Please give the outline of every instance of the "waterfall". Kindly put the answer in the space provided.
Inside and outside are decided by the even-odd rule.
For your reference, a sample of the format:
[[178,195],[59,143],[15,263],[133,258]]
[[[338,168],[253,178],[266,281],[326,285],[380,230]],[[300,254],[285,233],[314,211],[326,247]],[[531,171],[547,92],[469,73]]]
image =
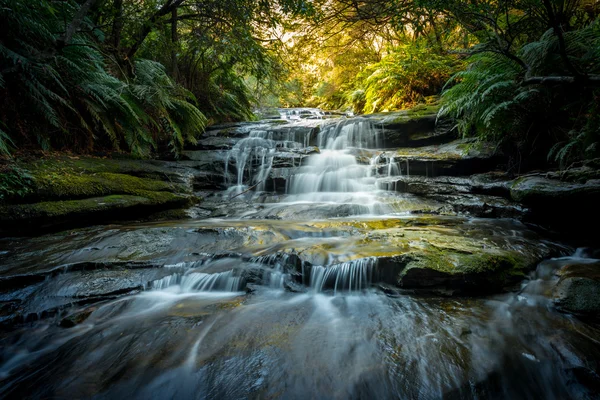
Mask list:
[[157,290],[165,290],[177,286],[179,290],[184,293],[193,292],[207,292],[214,291],[237,292],[243,290],[245,284],[244,279],[240,276],[236,276],[233,270],[224,272],[211,274],[195,272],[191,272],[182,274],[174,274],[152,282],[151,288]]
[[372,192],[376,189],[371,166],[367,166],[358,164],[356,157],[346,152],[348,147],[375,148],[380,142],[379,135],[369,120],[358,118],[340,120],[339,122],[323,127],[318,136],[318,141],[321,153],[310,158],[307,165],[301,168],[299,172],[291,177],[287,192],[292,195],[299,195],[298,200],[311,201],[336,201],[334,195],[318,195],[318,193],[343,193]]
[[[323,205],[333,204],[342,206],[333,215],[347,215],[386,214],[394,211],[394,205],[384,200],[385,196],[379,188],[378,180],[400,174],[398,163],[394,158],[385,158],[387,171],[382,168],[379,149],[383,142],[381,131],[368,118],[340,118],[339,120],[316,124],[295,122],[282,126],[262,127],[249,131],[249,137],[239,140],[228,153],[225,162],[225,180],[229,179],[229,170],[235,167],[236,179],[226,183],[229,188],[228,194],[241,193],[252,187],[259,192],[272,188],[281,192],[285,191],[286,197],[281,199],[278,204],[308,204],[313,203]],[[308,109],[286,110],[288,117],[324,118],[324,114],[320,110]],[[311,139],[316,139],[318,150],[312,149],[305,154],[301,151],[311,145]]]
[[377,262],[375,256],[363,259],[355,260],[335,265],[325,267],[321,266],[313,266],[310,275],[310,285],[315,291],[320,292],[327,288],[333,288],[336,295],[338,291],[349,291],[351,292],[360,291],[367,288],[371,285],[374,271]]
[[[228,170],[230,162],[234,162],[237,169],[237,179],[236,186],[238,191],[243,190],[245,181],[250,185],[259,183],[258,190],[264,190],[264,183],[271,170],[276,149],[276,143],[271,139],[267,139],[268,133],[265,131],[255,131],[250,133],[250,137],[240,140],[228,154],[225,161],[225,179],[228,180]],[[249,177],[246,179],[246,172]],[[257,171],[254,167],[258,167]],[[230,185],[230,182],[225,183]]]
[[268,283],[268,287],[275,289],[284,289],[284,284],[289,275],[286,271],[286,268],[290,265],[294,265],[296,261],[291,258],[297,256],[293,255],[276,253],[265,256],[252,257],[249,261],[252,263],[269,266],[273,268],[264,270],[262,280],[264,283]]
[[336,124],[324,126],[319,134],[319,147],[323,149],[334,150],[345,150],[349,147],[354,147],[366,149],[373,149],[381,147],[382,142],[380,133],[375,128],[372,122],[363,118],[354,118],[350,119],[342,119]]

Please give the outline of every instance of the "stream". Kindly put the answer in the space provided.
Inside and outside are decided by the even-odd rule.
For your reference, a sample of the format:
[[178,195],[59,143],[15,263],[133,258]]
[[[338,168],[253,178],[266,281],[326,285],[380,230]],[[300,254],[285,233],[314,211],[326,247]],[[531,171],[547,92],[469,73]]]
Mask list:
[[[576,248],[510,217],[492,218],[454,211],[442,212],[444,201],[391,190],[399,179],[433,175],[435,159],[422,175],[419,162],[386,147],[386,131],[368,118],[331,118],[309,110],[283,113],[290,121],[245,124],[229,132],[227,147],[192,151],[186,163],[209,162],[221,177],[219,190],[199,189],[205,200],[188,220],[96,226],[33,237],[0,239],[0,323],[0,398],[201,399],[600,399],[600,330],[597,324],[557,310],[551,297],[557,271],[565,265],[597,262],[593,251]],[[211,144],[223,139],[215,132]]]

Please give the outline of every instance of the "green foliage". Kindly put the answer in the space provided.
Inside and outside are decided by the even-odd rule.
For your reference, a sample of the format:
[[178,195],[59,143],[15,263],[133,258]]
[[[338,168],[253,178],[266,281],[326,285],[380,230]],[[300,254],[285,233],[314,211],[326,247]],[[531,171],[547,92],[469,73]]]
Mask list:
[[482,140],[501,140],[509,133],[524,128],[520,125],[524,122],[521,116],[524,107],[529,107],[536,102],[531,102],[539,92],[539,88],[524,87],[522,92],[516,80],[521,71],[519,65],[503,56],[492,53],[481,53],[470,58],[471,63],[467,69],[454,75],[448,83],[449,88],[443,94],[443,106],[440,112],[441,116],[449,115],[457,119],[458,123],[457,128],[464,137],[476,132]]
[[356,114],[362,114],[364,110],[367,101],[365,91],[360,89],[358,89],[351,93],[350,97],[350,101],[352,105],[353,111]]
[[[443,96],[443,107],[439,115],[448,115],[457,119],[457,128],[462,135],[474,135],[480,139],[493,141],[513,147],[525,157],[547,154],[548,160],[558,162],[563,168],[581,157],[596,155],[600,136],[599,101],[599,90],[585,83],[583,77],[580,85],[569,83],[546,84],[535,81],[527,81],[532,77],[569,77],[569,69],[562,60],[557,37],[551,29],[542,35],[539,40],[524,45],[514,59],[502,54],[487,52],[474,55],[468,68],[456,74],[449,82]],[[594,74],[600,72],[600,23],[596,23],[564,34],[566,49],[570,62],[583,74]]]
[[0,155],[10,155],[10,148],[13,144],[11,139],[6,132],[4,132],[1,128],[0,131]]
[[33,178],[29,171],[14,165],[9,165],[5,166],[0,166],[0,203],[10,199],[23,197],[32,191],[33,183]]
[[460,62],[454,57],[433,53],[428,47],[413,43],[396,48],[392,51],[379,62],[369,66],[358,78],[362,78],[366,96],[366,103],[365,108],[367,112],[375,112],[383,110],[392,110],[406,108],[422,102],[429,96],[439,94],[444,84],[452,74],[458,69]]
[[[97,142],[108,144],[114,148],[127,150],[138,156],[148,156],[159,142],[166,141],[175,154],[181,150],[185,141],[193,142],[203,130],[207,119],[194,105],[194,96],[174,83],[160,64],[146,60],[136,60],[132,79],[119,79],[109,73],[104,57],[93,35],[78,33],[63,47],[59,45],[62,38],[59,33],[65,30],[64,21],[70,21],[78,8],[76,1],[62,2],[59,7],[53,2],[45,0],[26,2],[15,0],[0,0],[1,18],[6,22],[0,43],[0,70],[6,71],[3,75],[5,95],[1,103],[7,113],[4,117],[7,130],[0,133],[0,152],[7,153],[11,142],[38,143],[44,150],[51,147],[89,149]],[[93,31],[90,22],[86,21],[86,27]]]

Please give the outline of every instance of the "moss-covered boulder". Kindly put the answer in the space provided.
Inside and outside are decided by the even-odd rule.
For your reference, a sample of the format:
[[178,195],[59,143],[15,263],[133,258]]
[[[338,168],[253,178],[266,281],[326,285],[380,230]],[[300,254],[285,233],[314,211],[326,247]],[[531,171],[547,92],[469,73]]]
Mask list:
[[0,199],[0,234],[10,234],[41,229],[65,227],[90,223],[142,218],[169,210],[187,208],[197,200],[192,194],[191,178],[188,171],[171,163],[128,159],[111,159],[83,157],[54,156],[39,159],[16,162],[12,170],[27,178],[10,186],[4,185]]
[[16,204],[0,205],[0,234],[8,234],[21,232],[34,231],[52,228],[56,229],[64,227],[79,226],[89,223],[101,223],[120,220],[129,220],[143,218],[154,213],[170,209],[179,209],[188,207],[194,202],[192,197],[165,192],[140,191],[137,195],[113,195],[73,200],[50,201],[26,204]]
[[454,217],[423,216],[418,218],[377,220],[317,222],[307,224],[312,227],[318,227],[325,237],[333,236],[331,240],[323,239],[321,243],[304,245],[299,243],[293,248],[305,262],[315,265],[323,265],[370,258],[377,259],[377,281],[409,289],[422,289],[454,293],[491,293],[501,291],[524,278],[527,272],[540,261],[556,252],[557,248],[550,244],[540,242],[536,235],[519,223],[504,221],[487,225],[481,220],[470,221]]

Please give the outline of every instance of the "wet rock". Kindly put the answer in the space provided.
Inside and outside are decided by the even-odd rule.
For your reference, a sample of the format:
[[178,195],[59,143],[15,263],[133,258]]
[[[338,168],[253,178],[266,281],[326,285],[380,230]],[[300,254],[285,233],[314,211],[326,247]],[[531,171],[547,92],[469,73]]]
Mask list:
[[502,197],[507,199],[511,199],[510,192],[510,187],[513,183],[509,175],[504,172],[495,171],[479,174],[471,176],[472,185],[471,183],[472,193]]
[[431,178],[423,176],[404,176],[387,178],[381,182],[386,184],[386,189],[404,193],[409,193],[423,196],[439,194],[462,194],[471,192],[472,181],[466,178],[450,177],[437,177]]
[[576,314],[586,316],[600,317],[600,260],[594,263],[576,264],[567,265],[557,272],[560,277],[559,281],[554,289],[554,300],[555,304],[559,309]]
[[531,209],[531,221],[543,224],[559,230],[567,231],[576,235],[588,235],[581,231],[581,220],[592,226],[600,223],[600,213],[598,213],[598,205],[600,201],[600,180],[590,180],[585,183],[573,183],[549,179],[539,175],[533,175],[516,179],[510,189],[511,198],[516,201],[521,202]]
[[[532,232],[520,231],[519,224],[508,220],[498,224],[491,230],[486,229],[482,221],[462,224],[460,219],[432,216],[406,220],[390,219],[379,221],[365,221],[330,223],[311,223],[316,227],[327,229],[338,228],[329,234],[338,238],[330,240],[323,239],[323,244],[296,248],[303,259],[314,265],[323,265],[332,261],[347,262],[348,252],[351,247],[355,260],[371,257],[377,258],[377,281],[409,289],[416,289],[439,293],[491,293],[502,291],[524,278],[526,272],[540,261],[558,250],[551,245],[540,243]],[[341,240],[342,232],[347,232],[348,238]],[[516,234],[509,239],[510,243],[504,240]]]
[[503,198],[494,196],[468,194],[446,195],[441,195],[435,194],[428,197],[446,205],[441,210],[450,209],[456,213],[470,215],[479,218],[506,218],[525,219],[529,213],[529,209]]
[[196,145],[187,147],[187,150],[229,150],[234,147],[236,143],[240,140],[239,138],[219,137],[210,137],[199,140]]
[[[485,183],[479,183],[482,178],[450,177],[445,176],[432,178],[414,175],[385,178],[378,180],[378,187],[387,190],[391,190],[402,193],[408,193],[431,199],[441,204],[438,211],[471,215],[476,217],[489,218],[522,218],[527,214],[528,210],[520,205],[505,198],[486,194],[476,194],[481,192],[490,193],[502,193],[491,186],[486,189],[482,189],[481,185],[489,185]],[[489,184],[492,185],[505,185],[506,181]]]
[[273,161],[272,168],[293,168],[298,167],[305,164],[306,155],[300,153],[290,152],[278,152],[273,156]]
[[30,176],[28,189],[6,198],[0,204],[0,235],[15,232],[25,233],[42,229],[47,230],[78,226],[89,223],[129,219],[148,218],[162,211],[186,208],[199,200],[192,195],[193,169],[180,163],[150,160],[112,159],[102,159],[90,157],[72,157],[61,156],[37,159],[23,164],[22,168],[26,169]]
[[[398,286],[406,288],[419,288],[423,289],[432,288],[454,289],[466,293],[487,293],[500,291],[507,286],[522,279],[524,271],[535,263],[535,259],[523,260],[520,254],[511,251],[483,250],[467,254],[447,252],[437,253],[425,252],[421,253],[417,252],[409,253],[393,261],[405,266],[398,279]],[[453,291],[447,293],[454,294],[457,292]]]
[[437,146],[430,146],[414,149],[406,148],[397,150],[391,154],[401,169],[401,175],[417,175],[433,177],[438,176],[463,176],[486,172],[494,169],[503,162],[504,156],[496,154],[494,146],[484,143],[476,144],[468,140],[458,140]]
[[64,328],[71,328],[84,322],[96,309],[95,307],[91,307],[80,311],[75,312],[67,316],[61,320],[59,325]]

